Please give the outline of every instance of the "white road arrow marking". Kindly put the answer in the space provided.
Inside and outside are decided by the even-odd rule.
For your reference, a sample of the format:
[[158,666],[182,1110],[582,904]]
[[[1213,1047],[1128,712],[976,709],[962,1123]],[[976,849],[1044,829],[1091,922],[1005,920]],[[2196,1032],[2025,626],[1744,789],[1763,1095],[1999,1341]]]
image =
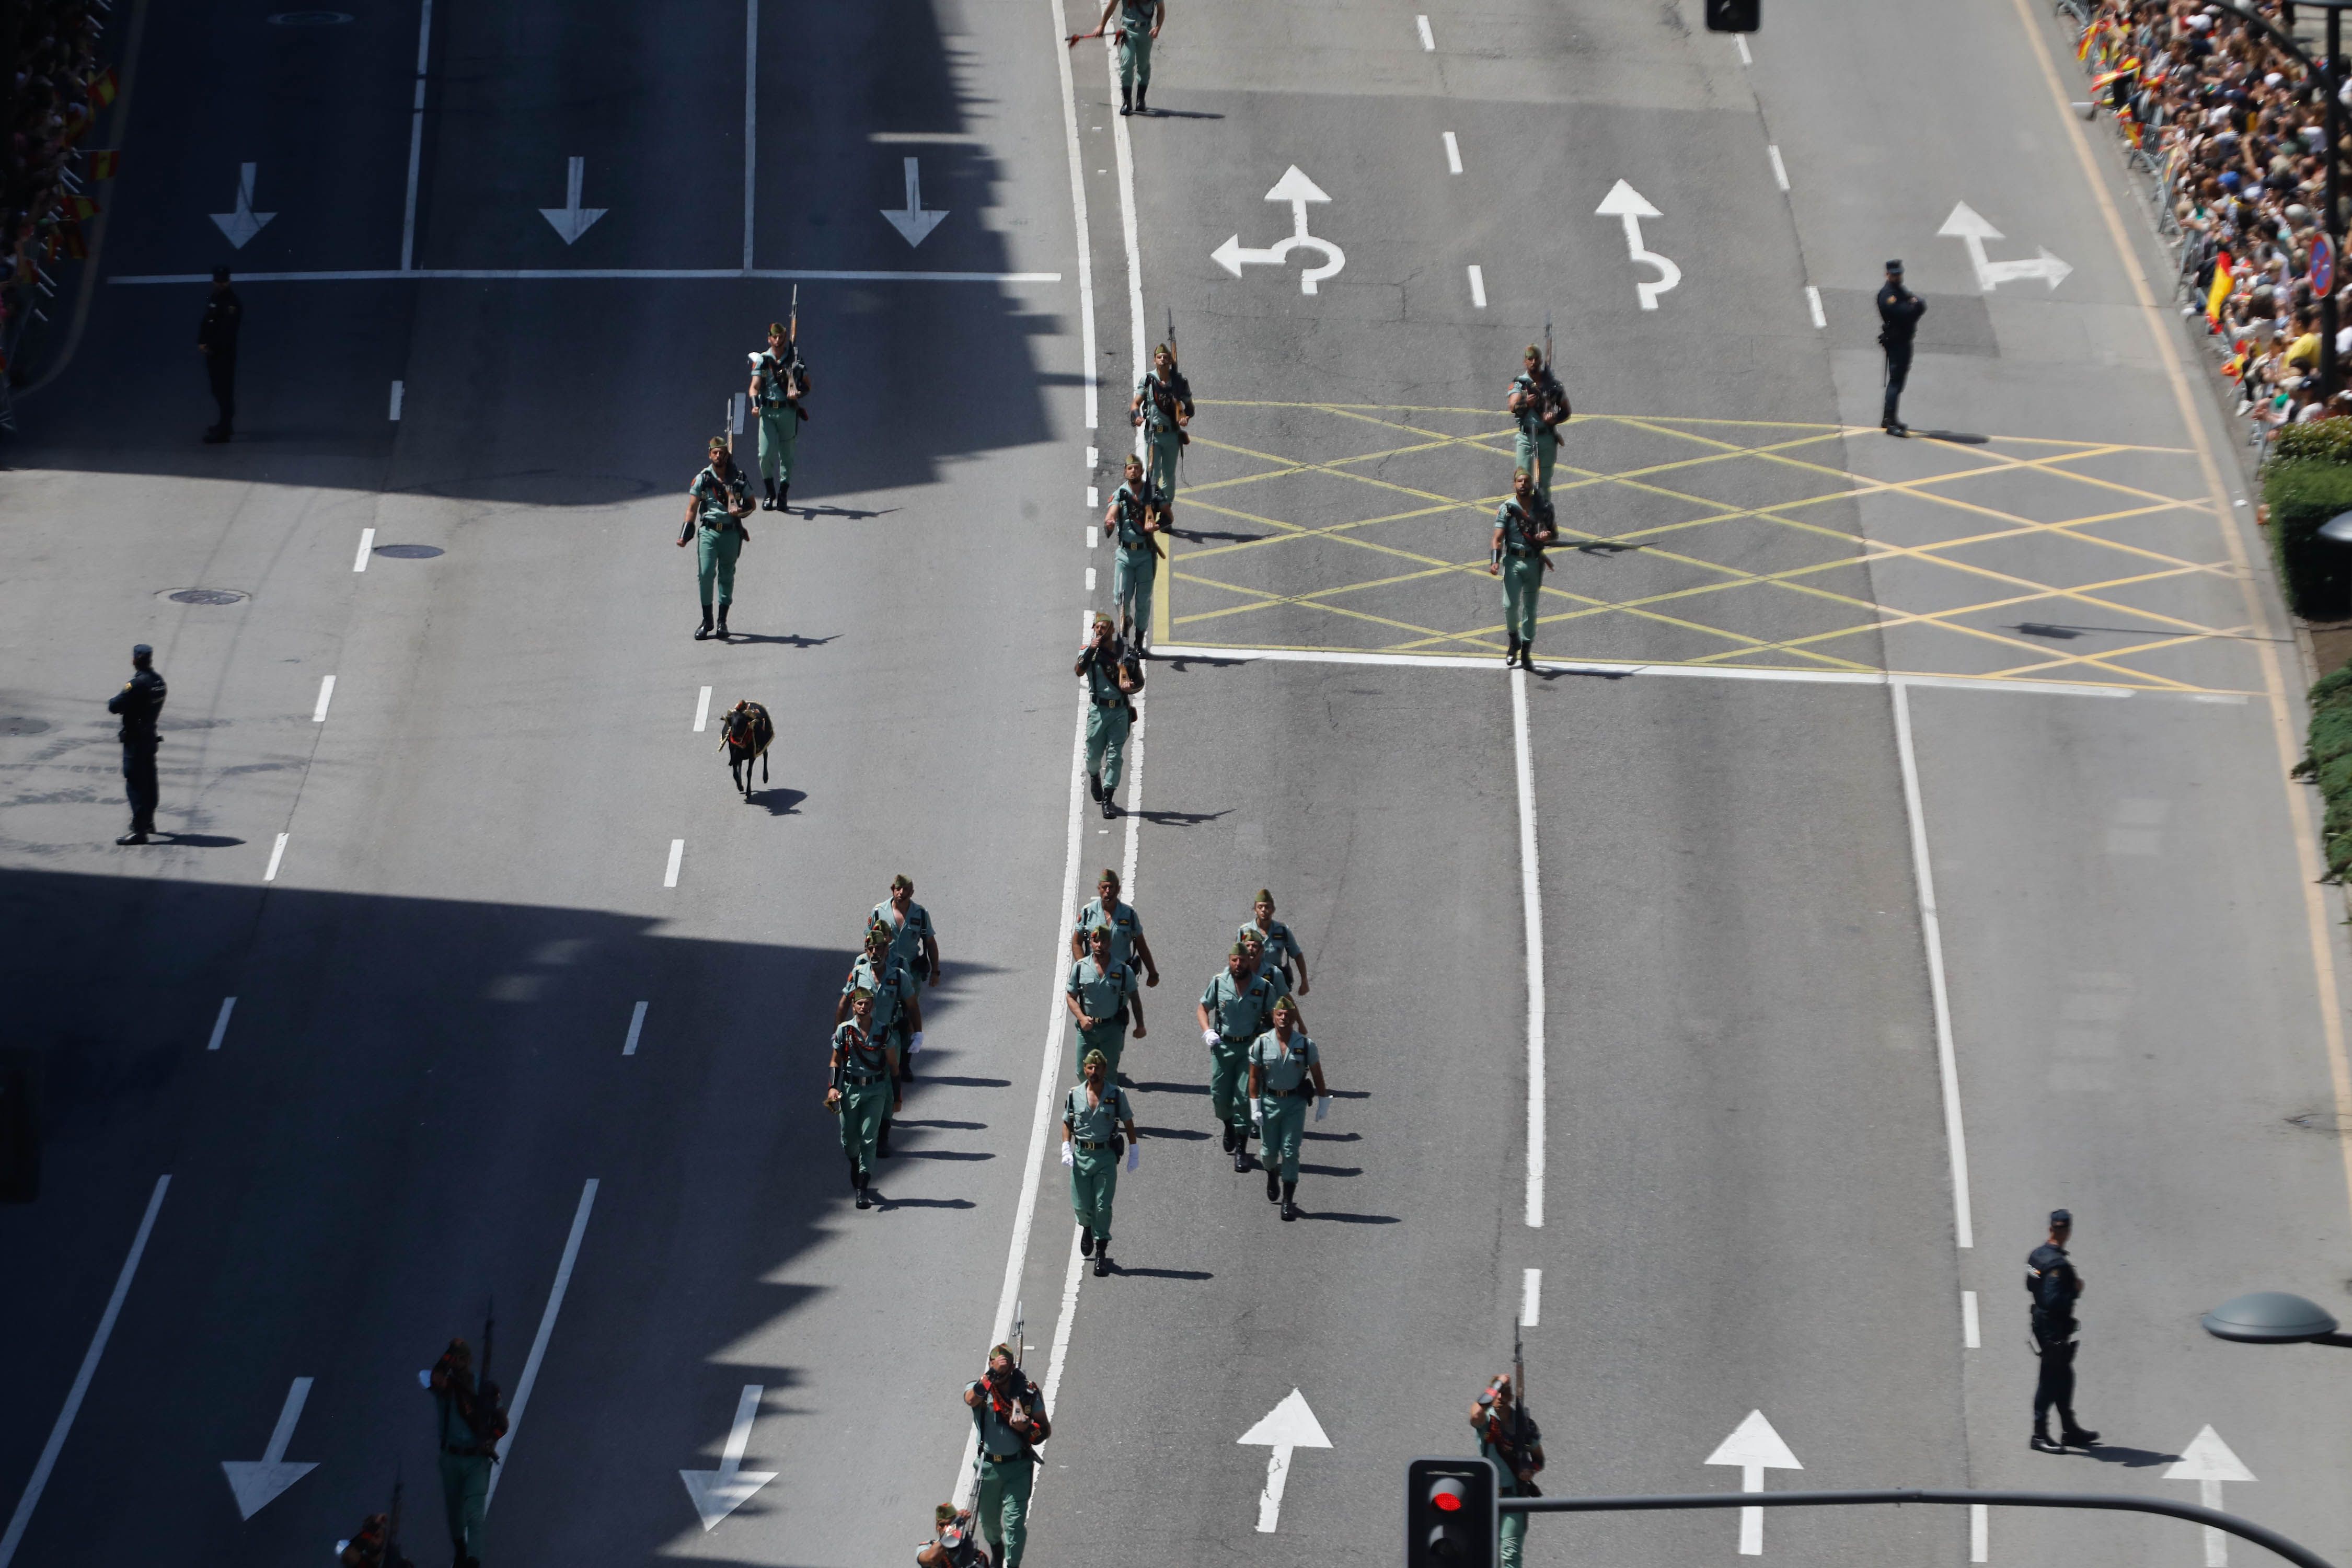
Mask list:
[[[2218,1511],[2223,1508],[2222,1485],[2226,1482],[2252,1482],[2257,1479],[2209,1424],[2203,1426],[2179,1459],[2164,1472],[2164,1479],[2196,1480],[2200,1484],[2200,1504]],[[2209,1525],[2204,1528],[2205,1562],[2208,1568],[2226,1568],[2226,1533]]]
[[1299,1447],[1327,1448],[1333,1447],[1299,1390],[1295,1389],[1236,1442],[1240,1445],[1271,1447],[1264,1493],[1260,1499],[1257,1530],[1260,1533],[1275,1532],[1292,1454]]
[[222,1466],[243,1519],[248,1520],[317,1467],[315,1462],[286,1462],[284,1457],[314,1379],[306,1376],[294,1378],[260,1461],[222,1461]]
[[763,1385],[747,1384],[742,1389],[732,1426],[719,1468],[714,1470],[682,1469],[679,1473],[699,1515],[706,1533],[778,1475],[774,1472],[744,1471],[740,1466],[763,1393]]
[[1319,250],[1326,258],[1322,266],[1301,272],[1301,293],[1315,295],[1319,282],[1339,273],[1346,264],[1345,253],[1339,247],[1308,232],[1307,211],[1307,203],[1328,203],[1331,198],[1293,164],[1264,198],[1270,202],[1288,202],[1294,209],[1294,233],[1268,248],[1243,247],[1236,233],[1213,253],[1212,258],[1235,277],[1242,277],[1244,264],[1280,264],[1293,249],[1303,246]]
[[919,161],[915,156],[903,159],[905,191],[905,206],[903,210],[882,209],[882,214],[912,247],[918,247],[948,214],[947,210],[926,211],[921,207]]
[[539,209],[568,247],[572,244],[609,209],[583,208],[581,204],[584,181],[584,156],[568,158],[566,205],[562,208],[542,208]]
[[2036,258],[1993,262],[1987,259],[1985,241],[2005,237],[1987,220],[1963,202],[1958,203],[1937,232],[1939,237],[1959,237],[1967,247],[1980,290],[1991,292],[2002,282],[2036,278],[2044,279],[2053,291],[2074,268],[2043,247]]
[[1621,218],[1632,260],[1654,265],[1661,274],[1659,281],[1636,283],[1642,310],[1655,310],[1657,296],[1678,286],[1682,277],[1678,265],[1666,257],[1644,248],[1640,219],[1664,216],[1624,180],[1619,179],[1595,211],[1597,216],[1612,216]]
[[[1768,1468],[1800,1469],[1803,1468],[1759,1410],[1752,1411],[1704,1462],[1708,1465],[1735,1466],[1742,1469],[1742,1491],[1758,1492],[1764,1490],[1764,1471]],[[1762,1508],[1741,1508],[1739,1552],[1744,1555],[1762,1555]]]
[[248,163],[241,164],[238,187],[233,213],[209,215],[235,248],[240,249],[278,215],[274,213],[256,213],[252,206],[258,164]]

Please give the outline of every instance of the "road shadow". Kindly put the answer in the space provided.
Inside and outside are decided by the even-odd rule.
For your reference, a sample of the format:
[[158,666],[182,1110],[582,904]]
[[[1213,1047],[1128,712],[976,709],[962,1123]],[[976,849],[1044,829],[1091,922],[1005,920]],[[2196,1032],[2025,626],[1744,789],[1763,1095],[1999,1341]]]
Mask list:
[[2152,1451],[2102,1443],[2087,1449],[2068,1449],[2068,1455],[2129,1468],[2140,1468],[2178,1462],[2182,1456],[2175,1453]]
[[1127,1267],[1114,1260],[1109,1264],[1109,1273],[1113,1276],[1171,1279],[1191,1281],[1203,1281],[1215,1278],[1211,1272],[1203,1270],[1187,1270]]
[[1205,1085],[1168,1083],[1156,1081],[1128,1083],[1128,1087],[1138,1092],[1160,1092],[1202,1096],[1206,1096],[1211,1092]]
[[[898,1149],[893,1151],[893,1157],[959,1162],[975,1162],[992,1160],[996,1156],[990,1152]],[[894,1121],[893,1126],[907,1124]]]
[[1303,1173],[1307,1173],[1337,1178],[1351,1178],[1362,1175],[1361,1168],[1330,1166],[1301,1163],[1298,1168]]
[[757,634],[730,629],[726,644],[779,645],[801,648],[818,647],[838,639],[842,634],[835,634],[821,637],[812,637],[798,634]]
[[203,848],[230,847],[243,845],[247,840],[231,837],[197,834],[166,834],[159,837],[155,841],[162,846]]
[[761,805],[772,816],[797,815],[797,806],[807,798],[805,792],[788,788],[763,788],[751,797],[751,803]]
[[1131,814],[1158,826],[1189,826],[1215,821],[1231,813],[1232,807],[1211,813],[1192,813],[1164,810],[1149,810]]
[[985,1130],[988,1123],[949,1120],[916,1119],[898,1117],[893,1119],[893,1128],[920,1128],[939,1130],[971,1131]]
[[1204,1142],[1209,1136],[1206,1132],[1195,1130],[1175,1129],[1139,1125],[1139,1132],[1150,1138],[1191,1142]]
[[1392,1225],[1401,1223],[1397,1216],[1323,1211],[1311,1211],[1302,1206],[1299,1210],[1301,1219],[1358,1225]]
[[931,1084],[956,1087],[1001,1089],[1011,1087],[1011,1080],[999,1079],[934,1075],[926,1075],[917,1081]]

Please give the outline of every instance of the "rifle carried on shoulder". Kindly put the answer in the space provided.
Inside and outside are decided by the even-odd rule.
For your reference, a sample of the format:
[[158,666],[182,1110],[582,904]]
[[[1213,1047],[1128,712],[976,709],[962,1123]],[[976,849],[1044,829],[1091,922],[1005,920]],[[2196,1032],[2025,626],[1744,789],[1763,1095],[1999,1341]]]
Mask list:
[[[1529,1462],[1530,1424],[1527,1407],[1521,1327],[1515,1323],[1513,1373],[1514,1393],[1512,1448],[1514,1470],[1524,1468],[1534,1473]],[[1516,1484],[1524,1489],[1518,1495],[1532,1497],[1543,1495],[1531,1479]]]

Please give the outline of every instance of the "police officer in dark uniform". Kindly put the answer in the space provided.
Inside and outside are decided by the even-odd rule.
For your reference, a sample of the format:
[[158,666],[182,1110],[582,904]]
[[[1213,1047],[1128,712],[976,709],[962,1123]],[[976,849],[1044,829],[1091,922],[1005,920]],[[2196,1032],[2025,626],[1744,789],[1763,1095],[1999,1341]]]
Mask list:
[[122,748],[122,768],[131,816],[130,830],[115,841],[123,846],[145,844],[155,831],[154,816],[159,798],[156,755],[160,742],[157,721],[168,693],[164,679],[152,668],[152,647],[142,643],[134,646],[131,655],[135,674],[108,703],[108,710],[122,720],[119,736]]
[[1895,258],[1885,264],[1885,283],[1874,298],[1883,321],[1879,339],[1885,354],[1885,390],[1881,427],[1889,434],[1906,437],[1909,429],[1898,418],[1898,403],[1907,380],[1917,321],[1927,308],[1925,300],[1905,289],[1903,262]]
[[[2078,1424],[2073,1406],[2077,1323],[2074,1306],[2084,1285],[2072,1264],[2065,1245],[2071,1235],[2072,1213],[2063,1208],[2051,1212],[2049,1239],[2029,1255],[2024,1283],[2031,1301],[2031,1331],[2041,1364],[2033,1402],[2034,1427],[2030,1447],[2042,1453],[2064,1453],[2068,1447],[2089,1447],[2096,1443],[2099,1434]],[[2048,1413],[2054,1404],[2061,1419],[2061,1436],[2055,1443],[2047,1435]]]
[[235,385],[238,337],[241,322],[241,301],[230,284],[227,266],[217,266],[214,271],[212,289],[198,330],[197,345],[205,361],[211,392],[218,407],[218,422],[205,432],[203,440],[207,444],[226,443],[232,437],[235,411]]

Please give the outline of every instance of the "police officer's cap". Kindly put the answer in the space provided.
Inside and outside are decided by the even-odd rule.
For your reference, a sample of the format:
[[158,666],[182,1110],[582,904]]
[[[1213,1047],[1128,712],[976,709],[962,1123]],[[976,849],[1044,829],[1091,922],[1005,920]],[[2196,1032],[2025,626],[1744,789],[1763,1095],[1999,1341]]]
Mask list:
[[134,644],[131,654],[134,658],[147,658],[152,657],[153,651],[151,646],[143,643]]
[[2069,1209],[2058,1208],[2050,1212],[2049,1220],[2052,1226],[2071,1226],[2073,1217]]
[[1885,264],[1885,270],[1890,273],[1900,274],[1904,272],[1904,263],[1899,259],[1890,259]]

